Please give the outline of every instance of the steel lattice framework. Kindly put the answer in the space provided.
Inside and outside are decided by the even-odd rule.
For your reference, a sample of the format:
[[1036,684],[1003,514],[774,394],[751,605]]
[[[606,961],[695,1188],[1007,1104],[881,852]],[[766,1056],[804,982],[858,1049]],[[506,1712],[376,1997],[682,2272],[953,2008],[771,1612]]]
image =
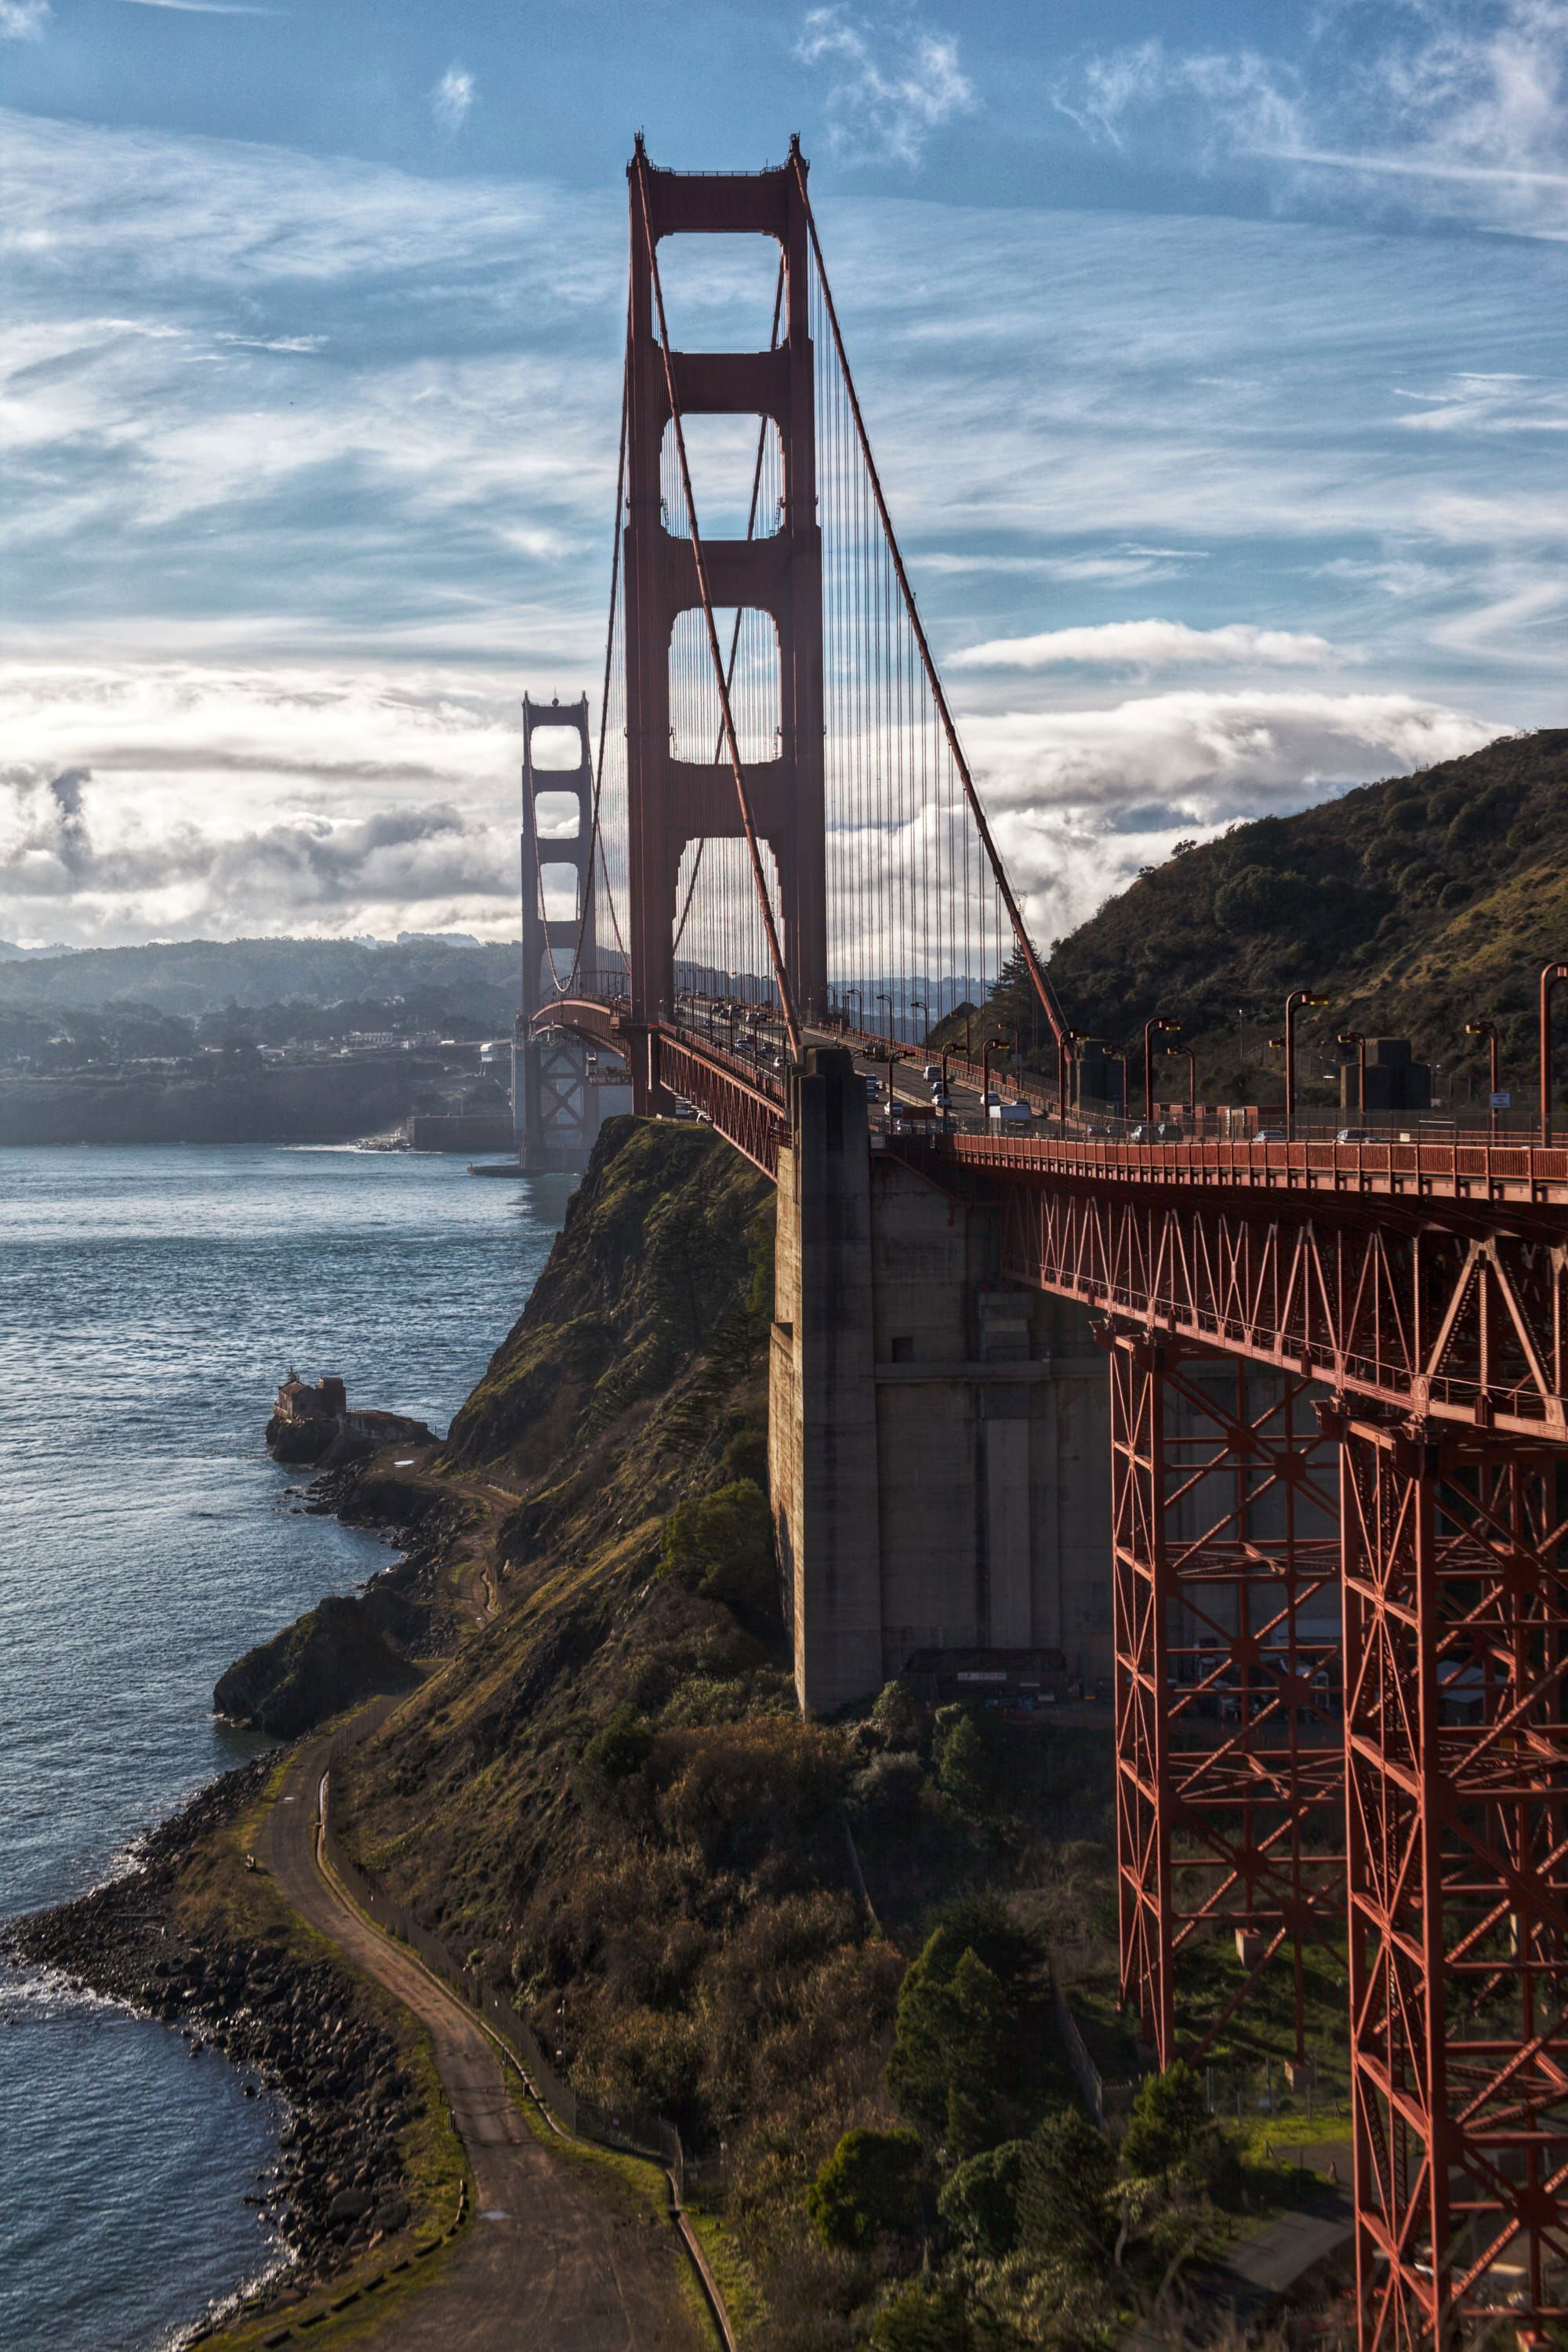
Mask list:
[[1391,2346],[1438,2343],[1503,2320],[1531,2335],[1568,2318],[1563,2289],[1568,2239],[1568,1461],[1563,1454],[1396,1417],[1346,1418],[1341,1426],[1352,2036],[1359,2287],[1370,2341]]
[[[1568,1159],[1551,1139],[1547,1097],[1540,1140],[1120,1144],[1066,1132],[888,1142],[939,1183],[996,1211],[1004,1276],[1094,1310],[1111,1382],[1119,1874],[1123,1989],[1161,2062],[1201,2052],[1263,1979],[1294,1973],[1300,2058],[1302,1969],[1314,1941],[1348,1972],[1361,2323],[1364,2352],[1441,2346],[1506,2324],[1527,2345],[1568,2323]],[[698,175],[655,172],[639,146],[631,168],[632,278],[616,560],[594,803],[595,937],[536,1020],[627,1055],[639,1109],[686,1102],[769,1175],[789,1134],[784,1087],[711,1034],[714,996],[769,1004],[793,1048],[820,1028],[825,996],[864,1043],[886,1003],[885,1045],[922,1034],[938,1013],[922,971],[991,978],[1006,952],[1033,988],[1064,1073],[1074,1046],[997,855],[915,607],[846,358],[797,147],[779,172]],[[694,230],[765,233],[780,250],[772,347],[758,353],[683,353],[672,348],[658,260],[660,239]],[[761,420],[746,541],[702,540],[684,418],[738,410]],[[776,724],[752,756],[756,691],[739,618],[723,656],[715,605],[762,615],[780,678]],[[1185,1957],[1228,1937],[1239,1964],[1181,2041],[1176,1990]],[[677,757],[676,707],[708,664],[712,759]],[[680,943],[701,938],[710,1034],[681,1006]]]
[[[1285,1958],[1293,1972],[1297,2063],[1304,2063],[1302,1976],[1304,1942],[1343,1933],[1343,1754],[1337,1727],[1339,1539],[1334,1477],[1304,1380],[1249,1381],[1241,1362],[1112,1326],[1104,1329],[1111,1389],[1113,1575],[1119,1884],[1123,2001],[1136,2009],[1159,2063],[1202,2058],[1267,1967]],[[1240,1979],[1194,2043],[1177,2043],[1173,1979],[1180,1952],[1217,1931],[1234,1938]]]

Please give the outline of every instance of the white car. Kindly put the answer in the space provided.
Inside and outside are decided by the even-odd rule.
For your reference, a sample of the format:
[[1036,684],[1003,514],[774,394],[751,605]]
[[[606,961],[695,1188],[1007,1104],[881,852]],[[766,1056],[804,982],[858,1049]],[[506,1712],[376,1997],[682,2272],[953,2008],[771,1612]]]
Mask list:
[[941,1063],[929,1063],[924,1066],[922,1074],[923,1079],[927,1084],[941,1084],[942,1074]]

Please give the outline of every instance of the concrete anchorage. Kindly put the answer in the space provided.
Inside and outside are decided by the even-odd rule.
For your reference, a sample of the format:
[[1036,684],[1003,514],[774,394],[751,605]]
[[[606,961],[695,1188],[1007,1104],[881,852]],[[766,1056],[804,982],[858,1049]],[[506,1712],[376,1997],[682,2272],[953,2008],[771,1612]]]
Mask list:
[[995,1275],[1000,1238],[994,1213],[956,1200],[897,1158],[870,1147],[865,1086],[847,1052],[814,1046],[791,1081],[791,1140],[779,1167],[775,1306],[770,1371],[770,1478],[799,1701],[805,1713],[825,1715],[874,1692],[920,1649],[1057,1647],[1070,1672],[1091,1680],[1110,1672],[1109,1419],[1104,1360],[1081,1310],[1029,1291],[1003,1289]]

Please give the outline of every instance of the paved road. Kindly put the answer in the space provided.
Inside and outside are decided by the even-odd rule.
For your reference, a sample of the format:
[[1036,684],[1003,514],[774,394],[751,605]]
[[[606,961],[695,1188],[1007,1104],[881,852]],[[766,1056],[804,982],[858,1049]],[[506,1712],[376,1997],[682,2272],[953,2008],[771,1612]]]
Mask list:
[[510,2096],[499,2052],[465,2010],[401,1948],[387,1941],[344,1902],[316,1867],[316,1798],[326,1741],[310,1742],[295,1760],[261,1838],[260,1855],[289,1903],[363,1970],[395,1994],[431,2032],[438,2070],[472,2168],[476,2218],[447,2256],[437,2280],[371,2340],[374,2352],[705,2352],[709,2340],[683,2292],[683,2255],[668,2223],[647,2223],[626,2203],[595,2194],[578,2167],[559,2161],[531,2132]]

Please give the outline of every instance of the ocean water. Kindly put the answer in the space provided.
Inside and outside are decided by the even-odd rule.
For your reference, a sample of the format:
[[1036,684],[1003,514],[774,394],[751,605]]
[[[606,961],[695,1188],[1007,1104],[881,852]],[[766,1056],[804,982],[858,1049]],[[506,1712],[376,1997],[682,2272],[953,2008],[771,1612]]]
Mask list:
[[[0,1473],[0,1916],[64,1899],[114,1871],[136,1836],[205,1780],[266,1744],[213,1722],[211,1687],[224,1665],[327,1592],[351,1591],[388,1559],[379,1540],[301,1513],[300,1477],[268,1462],[261,1439],[274,1389],[289,1369],[342,1374],[352,1401],[416,1413],[443,1430],[527,1298],[563,1214],[569,1183],[560,1178],[472,1181],[457,1160],[338,1150],[240,1147],[0,1150],[0,1381],[7,1430]],[[243,2198],[269,2155],[277,2120],[210,2052],[194,2063],[174,2033],[46,1981],[0,1971],[0,2347],[6,2352],[150,2352],[205,2302],[264,2266],[268,2249]]]

